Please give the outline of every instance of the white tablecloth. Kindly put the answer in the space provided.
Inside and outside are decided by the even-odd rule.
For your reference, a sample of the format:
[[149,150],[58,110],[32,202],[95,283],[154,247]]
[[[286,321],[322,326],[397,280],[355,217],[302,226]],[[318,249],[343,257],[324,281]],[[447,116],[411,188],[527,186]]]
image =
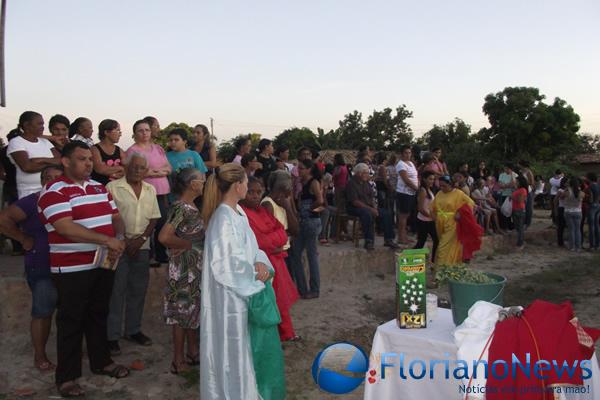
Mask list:
[[[424,329],[401,329],[397,327],[395,319],[378,327],[374,337],[370,358],[369,371],[373,370],[377,373],[372,376],[368,374],[375,382],[371,383],[367,380],[365,384],[364,400],[383,400],[387,399],[418,400],[457,400],[464,399],[465,394],[458,391],[463,382],[452,377],[453,366],[451,362],[449,379],[445,379],[444,366],[439,364],[434,367],[434,379],[429,379],[429,360],[455,360],[457,348],[454,343],[453,334],[455,327],[453,323],[451,311],[446,309],[438,309],[436,319],[428,323],[428,327]],[[564,399],[573,400],[600,400],[600,370],[595,353],[592,359],[592,378],[583,382],[591,387],[591,394],[570,394]],[[396,367],[386,367],[385,379],[381,380],[381,355],[384,353],[404,354],[404,374],[408,379],[401,379],[399,371],[399,357],[386,357],[386,363],[394,362]],[[411,361],[416,359],[426,361],[428,375],[423,379],[414,379],[409,376],[408,367]],[[415,366],[416,376],[423,369],[419,366]]]

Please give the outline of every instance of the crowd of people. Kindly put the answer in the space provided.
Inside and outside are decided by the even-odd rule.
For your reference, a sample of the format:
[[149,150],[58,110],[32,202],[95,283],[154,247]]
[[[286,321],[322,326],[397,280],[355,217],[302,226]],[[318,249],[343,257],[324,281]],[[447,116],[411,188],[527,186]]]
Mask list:
[[[320,296],[319,246],[352,239],[347,220],[356,218],[366,251],[374,251],[376,235],[383,235],[383,246],[391,249],[424,247],[430,238],[432,265],[454,265],[469,261],[481,242],[481,236],[517,231],[516,247],[522,250],[526,228],[531,225],[535,196],[547,196],[527,161],[505,165],[499,174],[491,174],[483,160],[473,172],[466,163],[451,174],[438,147],[425,152],[404,144],[398,153],[375,153],[369,146],[361,147],[353,165],[347,164],[342,153],[336,154],[331,164],[322,163],[316,150],[304,146],[297,151],[295,163],[290,161],[290,149],[263,138],[254,150],[249,137],[236,141],[234,159],[219,161],[207,127],[199,123],[191,133],[179,127],[168,132],[168,152],[157,141],[162,132],[155,117],[137,120],[132,127],[134,144],[126,150],[119,147],[121,125],[109,118],[98,124],[98,143],[94,143],[92,121],[81,116],[71,123],[64,115],[54,115],[49,122],[50,135],[44,136],[44,118],[37,112],[22,113],[17,128],[8,134],[8,144],[0,153],[1,174],[4,180],[3,202],[7,205],[0,214],[0,232],[12,240],[15,252],[24,251],[25,274],[32,293],[31,330],[35,366],[42,371],[54,371],[58,393],[67,398],[85,394],[77,382],[82,370],[82,340],[85,335],[91,372],[118,378],[127,377],[129,370],[111,359],[121,353],[121,337],[142,346],[152,346],[152,339],[142,332],[142,321],[150,268],[168,264],[163,295],[163,321],[171,327],[173,353],[170,370],[175,375],[201,364],[201,398],[285,398],[285,383],[281,342],[302,340],[295,330],[290,311],[297,299],[311,300]],[[568,226],[570,250],[581,250],[584,214],[589,224],[590,249],[599,249],[600,187],[594,174],[588,174],[584,182],[557,172],[550,180],[549,200],[557,228],[559,245],[564,245],[563,232]],[[55,311],[57,330],[57,365],[47,359],[46,348]],[[308,277],[302,262],[306,253]],[[436,286],[432,276],[427,285]]]

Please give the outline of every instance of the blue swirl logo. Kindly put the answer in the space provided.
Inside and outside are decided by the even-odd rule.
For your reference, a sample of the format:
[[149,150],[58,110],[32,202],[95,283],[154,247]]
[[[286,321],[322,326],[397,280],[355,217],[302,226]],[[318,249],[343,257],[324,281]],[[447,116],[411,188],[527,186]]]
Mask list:
[[365,379],[365,375],[368,368],[368,358],[365,352],[360,348],[352,344],[344,342],[331,344],[320,352],[312,363],[312,373],[315,383],[324,391],[334,394],[346,394],[356,389]]

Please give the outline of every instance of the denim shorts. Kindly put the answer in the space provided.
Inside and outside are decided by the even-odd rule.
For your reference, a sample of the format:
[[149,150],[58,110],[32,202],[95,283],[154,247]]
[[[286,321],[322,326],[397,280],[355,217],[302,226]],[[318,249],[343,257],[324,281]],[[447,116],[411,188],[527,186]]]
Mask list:
[[51,279],[49,278],[43,278],[45,279],[40,279],[30,282],[28,282],[32,293],[32,307],[31,314],[32,318],[46,318],[51,317],[56,307],[57,299],[57,291]]

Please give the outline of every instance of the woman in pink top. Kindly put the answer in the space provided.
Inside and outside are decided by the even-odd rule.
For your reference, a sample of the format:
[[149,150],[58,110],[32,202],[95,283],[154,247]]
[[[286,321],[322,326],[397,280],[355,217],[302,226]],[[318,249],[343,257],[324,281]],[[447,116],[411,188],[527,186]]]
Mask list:
[[421,185],[418,192],[417,202],[418,206],[417,223],[417,243],[414,248],[416,249],[423,248],[429,235],[433,242],[431,257],[432,264],[435,260],[435,255],[438,244],[438,240],[435,223],[432,217],[431,206],[434,196],[432,190],[435,180],[435,174],[430,171],[424,171],[421,176]]
[[145,181],[153,186],[156,190],[157,195],[167,195],[170,191],[168,177],[172,170],[171,166],[166,157],[165,151],[160,145],[153,143],[149,123],[143,120],[139,120],[133,125],[134,134],[133,136],[135,143],[125,152],[129,155],[134,152],[143,154],[147,159],[149,171],[145,179]]
[[158,241],[158,234],[164,224],[168,207],[168,196],[170,189],[168,178],[172,170],[171,166],[162,147],[152,142],[151,128],[147,120],[139,120],[134,123],[133,128],[134,133],[133,137],[135,142],[126,152],[128,156],[133,153],[139,153],[144,155],[147,161],[149,170],[144,180],[155,188],[157,194],[157,198],[161,214],[161,218],[156,225],[153,246],[153,254],[155,261],[151,264],[155,265],[169,262],[164,246]]

